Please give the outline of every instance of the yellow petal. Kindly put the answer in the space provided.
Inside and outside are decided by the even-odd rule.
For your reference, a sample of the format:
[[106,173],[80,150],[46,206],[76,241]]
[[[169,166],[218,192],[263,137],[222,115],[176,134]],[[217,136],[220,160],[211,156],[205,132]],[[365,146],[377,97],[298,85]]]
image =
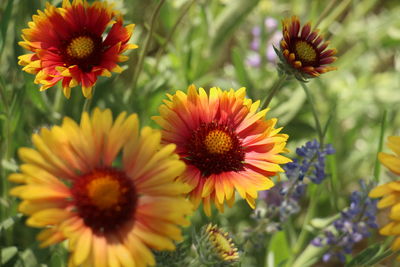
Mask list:
[[391,246],[391,249],[394,251],[396,251],[400,249],[400,237],[397,237],[393,242]]
[[389,184],[384,184],[380,185],[371,190],[369,194],[369,197],[374,198],[382,197],[382,196],[390,194],[393,190],[387,185]]
[[400,156],[400,136],[389,136],[388,139],[387,146],[399,156]]
[[74,215],[62,209],[48,209],[36,213],[31,216],[26,222],[29,226],[39,227],[44,226],[58,224]]
[[392,205],[396,203],[397,197],[396,199],[396,195],[392,194],[391,194],[389,195],[388,195],[383,198],[378,202],[377,207],[380,209],[385,208]]
[[394,222],[390,222],[390,223],[386,225],[382,228],[380,229],[379,233],[382,235],[388,236],[391,235],[391,230],[395,225],[395,223]]
[[78,266],[81,264],[89,257],[92,243],[92,235],[93,237],[92,231],[88,228],[86,228],[81,235],[80,235],[73,253],[73,259],[74,263]]
[[378,157],[381,163],[387,167],[390,170],[396,174],[400,175],[400,158],[397,157],[393,155],[381,152],[378,155]]

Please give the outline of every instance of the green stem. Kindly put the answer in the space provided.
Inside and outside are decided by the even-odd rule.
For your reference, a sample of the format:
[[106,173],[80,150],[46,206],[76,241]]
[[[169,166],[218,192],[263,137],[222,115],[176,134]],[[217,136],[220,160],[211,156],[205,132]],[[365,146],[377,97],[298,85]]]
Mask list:
[[62,88],[58,88],[58,89],[54,98],[53,106],[52,107],[53,117],[58,120],[61,116],[60,111],[63,97]]
[[177,20],[169,34],[166,40],[158,51],[156,57],[156,62],[154,70],[155,72],[159,69],[158,68],[160,61],[161,56],[164,52],[168,43],[171,41],[173,35],[181,22],[192,6],[197,0],[193,0],[189,3],[188,3]]
[[384,139],[384,135],[386,127],[387,110],[384,110],[381,123],[380,134],[378,146],[377,154],[375,162],[374,171],[374,176],[375,182],[377,182],[378,184],[380,177],[380,170],[381,166],[379,161],[378,158],[378,153],[382,151],[383,143]]
[[283,73],[279,78],[272,86],[267,97],[264,99],[261,105],[261,109],[264,109],[268,107],[272,99],[276,93],[282,86],[286,80],[288,76],[286,73]]
[[166,0],[160,0],[160,1],[156,7],[152,15],[151,21],[150,28],[145,40],[143,47],[140,51],[138,62],[135,69],[132,82],[132,89],[128,94],[128,103],[131,103],[133,97],[135,92],[138,80],[138,78],[143,68],[143,63],[152,37],[155,25],[155,22],[158,16],[160,10],[165,1]]
[[[0,81],[0,95],[1,101],[3,105],[5,114],[6,114],[6,119],[4,123],[5,125],[6,134],[4,143],[5,145],[3,152],[0,159],[0,165],[3,160],[8,161],[11,157],[11,136],[10,127],[11,117],[9,104],[6,96],[5,89],[5,85],[2,79]],[[9,185],[8,179],[6,178],[7,172],[4,168],[0,167],[1,173],[1,193],[0,197],[6,200],[8,195]],[[8,211],[11,211],[11,209],[5,208],[0,202],[0,213],[1,219],[7,218],[8,214]]]
[[95,87],[93,87],[92,90],[93,90],[92,92],[92,96],[90,98],[86,98],[83,106],[83,112],[87,112],[90,113],[90,108],[92,101],[93,98],[95,93]]
[[334,0],[330,1],[328,5],[327,4],[325,8],[322,12],[319,16],[319,17],[315,25],[314,26],[314,31],[322,21],[322,20],[327,17],[325,16],[329,13],[327,12],[331,12],[333,8],[337,1],[338,0]]
[[321,124],[319,120],[317,112],[309,89],[305,83],[301,82],[300,83],[305,93],[306,93],[307,99],[311,107],[312,112],[314,119],[319,140],[320,144],[320,147],[323,148],[324,142],[324,134],[322,130]]
[[[4,110],[7,118],[5,122],[6,134],[6,143],[5,141],[6,146],[5,151],[5,159],[8,160],[11,156],[11,148],[10,139],[11,141],[10,123],[11,119],[10,108],[7,97],[5,91],[5,86],[3,82],[3,80],[1,80],[0,89],[0,97],[3,104]],[[2,179],[5,180],[7,179]]]
[[320,191],[318,191],[316,187],[312,188],[314,189],[311,193],[310,202],[305,218],[303,222],[301,231],[298,238],[292,251],[292,255],[288,261],[287,265],[288,267],[292,267],[293,263],[296,258],[297,254],[301,251],[304,245],[304,244],[307,240],[308,235],[308,231],[306,228],[313,217],[315,212],[315,209],[317,205],[317,201],[318,197]]

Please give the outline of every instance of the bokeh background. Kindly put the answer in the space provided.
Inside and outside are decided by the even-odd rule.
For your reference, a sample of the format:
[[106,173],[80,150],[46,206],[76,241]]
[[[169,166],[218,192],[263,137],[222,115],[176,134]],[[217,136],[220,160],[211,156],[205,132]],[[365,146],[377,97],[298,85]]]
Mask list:
[[[166,93],[179,89],[184,90],[191,84],[206,88],[217,86],[224,89],[246,87],[248,96],[255,100],[264,98],[278,76],[276,65],[277,59],[272,49],[272,44],[278,45],[281,34],[281,19],[297,14],[303,23],[311,20],[338,51],[337,71],[330,72],[308,82],[321,121],[324,125],[329,121],[327,128],[327,142],[333,144],[337,153],[329,157],[327,164],[329,179],[319,187],[327,193],[320,196],[316,217],[328,217],[347,205],[349,193],[358,187],[357,179],[370,179],[380,171],[380,183],[394,178],[383,168],[379,170],[376,160],[383,127],[385,136],[400,134],[400,119],[398,106],[400,102],[400,2],[396,0],[168,0],[162,5],[158,17],[153,16],[159,0],[109,0],[123,13],[125,23],[136,23],[136,28],[131,42],[138,44],[140,48],[129,52],[129,60],[124,65],[124,73],[98,80],[91,107],[111,108],[114,114],[124,111],[135,112],[140,115],[142,125],[156,126],[151,120]],[[61,87],[51,88],[44,92],[39,92],[33,76],[22,71],[16,58],[26,52],[18,45],[21,33],[38,9],[43,10],[46,0],[0,0],[0,153],[1,157],[0,240],[1,256],[10,258],[7,266],[65,266],[65,249],[61,246],[43,250],[39,249],[34,237],[38,231],[25,227],[23,217],[16,211],[17,201],[6,193],[12,185],[6,180],[7,174],[17,169],[17,149],[22,146],[31,146],[30,136],[40,128],[60,123],[61,118],[66,115],[79,120],[84,101],[79,87],[72,89],[70,101],[63,97]],[[310,107],[298,81],[287,81],[272,102],[268,118],[277,117],[284,133],[290,134],[288,146],[291,150],[317,137]],[[242,231],[250,225],[251,210],[240,200],[236,207],[211,218],[238,236],[236,241],[240,244]],[[276,259],[285,259],[290,251],[281,234],[275,234],[269,250]],[[257,266],[251,254],[243,253],[242,266]],[[199,227],[208,219],[197,213],[193,219],[194,228]],[[304,210],[294,220],[294,228],[300,228]],[[372,243],[382,240],[375,234],[368,242]],[[61,0],[51,0],[52,5],[61,5]],[[384,265],[395,266],[394,260],[390,259]],[[152,38],[147,39],[150,28],[154,30]],[[306,211],[307,200],[302,205]],[[360,249],[369,245],[365,242]]]

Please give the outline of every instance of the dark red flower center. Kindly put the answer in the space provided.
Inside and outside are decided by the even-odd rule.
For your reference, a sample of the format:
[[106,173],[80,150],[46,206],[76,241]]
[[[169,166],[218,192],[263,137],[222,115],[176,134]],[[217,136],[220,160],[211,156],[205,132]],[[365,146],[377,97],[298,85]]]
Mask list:
[[317,51],[312,44],[306,41],[301,39],[298,39],[294,41],[293,46],[293,50],[296,56],[296,59],[299,59],[302,63],[303,66],[313,66],[317,64],[318,62],[318,53]]
[[99,64],[101,58],[102,48],[102,38],[85,33],[82,33],[71,38],[67,41],[62,42],[64,47],[62,51],[63,57],[65,61],[68,65],[77,65],[82,71],[86,72],[90,72],[92,69],[92,67]]
[[117,229],[126,222],[133,219],[137,201],[137,195],[133,185],[125,173],[113,168],[106,168],[102,169],[97,169],[81,176],[75,181],[71,189],[74,203],[80,216],[88,227],[92,228],[93,232],[104,233],[111,232]]
[[192,134],[187,146],[187,156],[185,159],[187,163],[196,166],[201,172],[203,176],[207,177],[213,174],[218,174],[224,172],[244,170],[243,164],[244,160],[244,152],[240,141],[234,131],[226,125],[216,123],[215,121],[210,123],[202,123],[199,128],[192,132]]

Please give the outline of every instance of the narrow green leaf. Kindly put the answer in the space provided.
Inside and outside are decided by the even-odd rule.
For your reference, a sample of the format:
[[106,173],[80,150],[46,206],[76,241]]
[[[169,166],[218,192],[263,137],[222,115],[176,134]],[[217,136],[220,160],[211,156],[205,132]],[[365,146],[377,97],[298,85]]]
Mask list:
[[380,244],[376,244],[367,248],[361,252],[348,263],[347,262],[346,267],[361,266],[366,266],[367,263],[375,257],[383,253],[384,251],[383,246]]
[[217,18],[215,22],[215,31],[210,48],[211,52],[217,49],[229,38],[230,38],[234,31],[243,21],[246,17],[258,4],[259,0],[240,0],[236,1],[232,1],[227,7]]
[[247,88],[253,88],[253,85],[250,79],[248,74],[244,63],[244,59],[242,55],[243,53],[238,49],[240,48],[235,47],[232,52],[232,59],[235,69],[236,76],[238,80],[239,83]]
[[273,235],[272,239],[271,240],[270,245],[268,249],[269,253],[273,253],[275,259],[275,263],[279,263],[285,260],[289,257],[290,253],[290,249],[288,244],[287,242],[286,233],[282,231],[280,231]]
[[13,7],[13,4],[14,0],[8,0],[7,6],[6,7],[2,15],[1,16],[0,33],[1,33],[0,38],[0,55],[1,55],[5,45],[6,35],[7,35],[7,31],[11,16]]

